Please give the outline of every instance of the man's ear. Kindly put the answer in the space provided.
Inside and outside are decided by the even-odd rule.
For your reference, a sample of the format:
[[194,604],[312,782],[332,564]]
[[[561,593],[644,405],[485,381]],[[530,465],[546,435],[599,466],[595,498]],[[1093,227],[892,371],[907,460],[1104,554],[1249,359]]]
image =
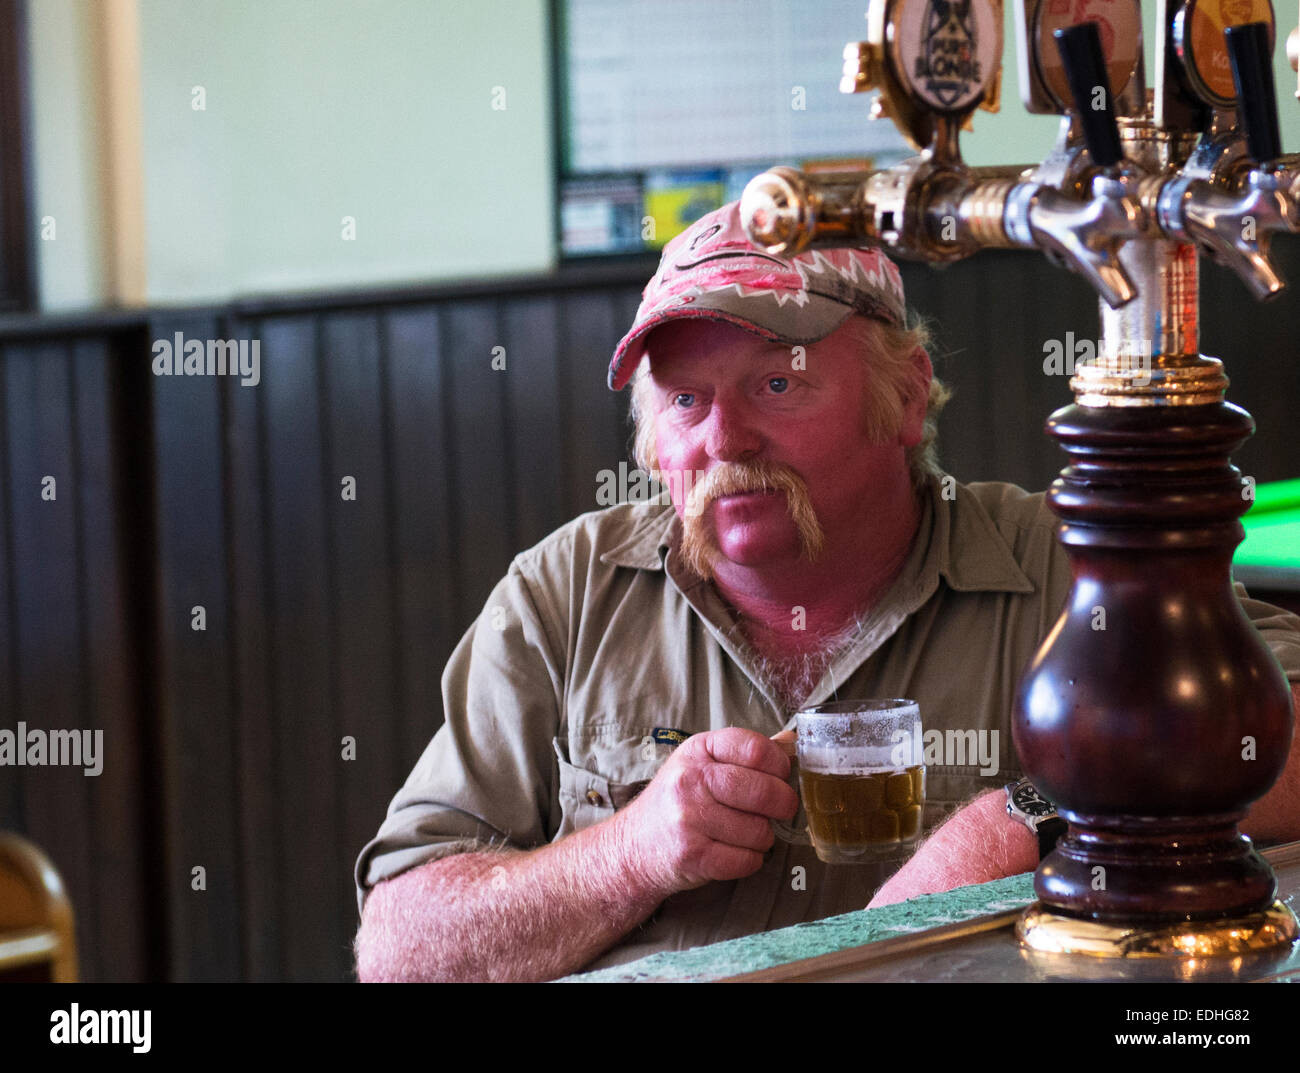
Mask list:
[[911,354],[908,380],[908,391],[903,410],[903,418],[899,431],[900,440],[903,446],[909,448],[921,444],[925,418],[928,408],[933,371],[927,351],[918,345]]

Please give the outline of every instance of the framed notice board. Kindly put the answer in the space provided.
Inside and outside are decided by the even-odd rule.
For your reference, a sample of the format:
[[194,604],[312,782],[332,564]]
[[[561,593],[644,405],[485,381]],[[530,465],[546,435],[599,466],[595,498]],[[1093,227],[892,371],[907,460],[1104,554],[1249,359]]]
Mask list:
[[891,122],[868,120],[869,98],[838,92],[844,44],[866,37],[866,0],[553,0],[557,153],[557,220],[562,258],[640,254],[657,249],[695,218],[738,196],[751,177],[779,163],[811,168],[863,163],[888,164],[911,153]]

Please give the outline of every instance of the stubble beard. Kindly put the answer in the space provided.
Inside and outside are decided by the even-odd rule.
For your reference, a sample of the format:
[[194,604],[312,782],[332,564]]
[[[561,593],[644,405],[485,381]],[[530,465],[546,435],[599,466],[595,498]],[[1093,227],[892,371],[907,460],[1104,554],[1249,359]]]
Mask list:
[[812,563],[820,559],[824,546],[824,532],[817,518],[805,483],[801,477],[788,467],[776,462],[753,460],[727,463],[716,468],[690,489],[685,503],[681,555],[685,565],[700,577],[710,581],[715,577],[717,564],[724,557],[718,541],[715,525],[703,516],[710,503],[721,497],[755,491],[774,491],[784,494],[789,513],[799,535],[803,558]]

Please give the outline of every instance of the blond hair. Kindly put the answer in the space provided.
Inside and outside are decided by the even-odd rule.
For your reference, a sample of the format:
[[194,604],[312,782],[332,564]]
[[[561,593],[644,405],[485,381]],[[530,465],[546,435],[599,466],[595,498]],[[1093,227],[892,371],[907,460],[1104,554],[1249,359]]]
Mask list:
[[[883,443],[897,433],[914,387],[913,357],[917,349],[925,350],[930,334],[919,319],[902,328],[854,314],[843,327],[870,372],[864,403],[866,429],[873,440]],[[643,357],[631,382],[630,419],[634,427],[632,447],[635,464],[651,474],[659,470],[656,446],[656,417],[648,359]],[[931,378],[921,441],[905,453],[913,485],[920,490],[931,476],[943,476],[937,452],[938,417],[952,393],[938,378]]]

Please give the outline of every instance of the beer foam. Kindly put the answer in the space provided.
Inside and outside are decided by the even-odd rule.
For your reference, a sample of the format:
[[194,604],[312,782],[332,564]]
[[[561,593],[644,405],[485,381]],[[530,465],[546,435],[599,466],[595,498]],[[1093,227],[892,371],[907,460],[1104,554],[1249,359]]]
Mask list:
[[907,748],[895,745],[873,746],[851,746],[815,745],[805,746],[801,744],[797,750],[800,766],[810,771],[829,774],[861,775],[899,770],[900,766],[895,760],[895,755],[901,753],[904,761],[910,762]]

